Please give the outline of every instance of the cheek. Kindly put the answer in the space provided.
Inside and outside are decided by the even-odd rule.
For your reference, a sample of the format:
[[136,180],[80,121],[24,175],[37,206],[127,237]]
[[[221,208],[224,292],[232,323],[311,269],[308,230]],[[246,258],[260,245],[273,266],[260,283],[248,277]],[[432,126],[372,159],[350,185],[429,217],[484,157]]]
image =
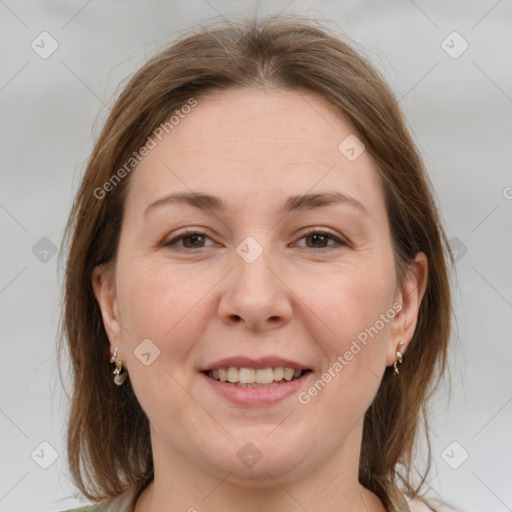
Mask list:
[[197,358],[191,356],[213,312],[204,310],[208,305],[207,301],[201,300],[206,290],[211,289],[215,282],[210,283],[203,273],[197,273],[190,275],[186,272],[180,272],[168,265],[160,265],[120,261],[118,296],[120,300],[120,311],[123,321],[123,339],[126,365],[137,399],[148,416],[154,419],[164,417],[170,410],[193,410],[194,404],[185,390],[196,375]]
[[314,280],[304,274],[301,289],[312,291],[300,295],[315,314],[309,316],[308,330],[323,352],[322,368],[319,377],[322,382],[307,391],[303,397],[304,403],[310,399],[327,408],[331,405],[338,404],[330,413],[333,420],[340,421],[348,417],[359,418],[370,404],[378,389],[382,375],[385,369],[390,326],[396,313],[392,306],[395,289],[394,263],[392,257],[378,258],[368,254],[357,260],[331,271],[325,276],[316,275]]
[[138,263],[119,263],[119,280],[118,295],[120,302],[120,315],[126,329],[124,338],[132,352],[145,339],[151,339],[159,348],[163,356],[167,355],[175,362],[183,362],[187,352],[198,340],[212,312],[204,310],[208,307],[208,301],[203,299],[207,291],[213,288],[218,278],[210,277],[203,272],[191,272],[164,264]]
[[311,297],[312,308],[318,315],[317,320],[312,320],[316,315],[311,315],[308,330],[323,354],[322,366],[311,386],[305,389],[298,398],[300,403],[310,407],[309,412],[313,416],[317,415],[338,431],[338,435],[343,437],[354,423],[361,419],[372,402],[378,390],[385,368],[390,324],[396,313],[392,307],[393,289],[391,285],[383,281],[379,284],[367,274],[363,276],[356,273],[338,275],[337,279],[331,278],[329,285],[334,291]]
[[[294,289],[315,315],[311,315],[311,319],[321,320],[324,326],[323,331],[330,333],[334,344],[338,349],[342,349],[360,334],[362,339],[367,329],[377,324],[378,331],[386,331],[389,326],[389,316],[393,317],[392,303],[395,292],[393,262],[366,255],[347,263],[331,267],[324,273],[301,272],[291,277],[295,284]],[[381,319],[388,313],[383,326]]]

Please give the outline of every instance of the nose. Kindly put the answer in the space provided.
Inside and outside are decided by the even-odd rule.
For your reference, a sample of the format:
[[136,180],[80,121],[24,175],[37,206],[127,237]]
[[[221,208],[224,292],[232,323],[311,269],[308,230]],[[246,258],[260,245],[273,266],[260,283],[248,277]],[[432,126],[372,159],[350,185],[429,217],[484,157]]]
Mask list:
[[259,257],[250,264],[234,253],[234,268],[226,277],[218,311],[220,317],[223,322],[230,325],[243,324],[249,329],[257,331],[264,331],[276,329],[283,326],[291,320],[293,314],[291,301],[293,293],[286,285],[286,280],[276,264],[271,262],[266,250]]

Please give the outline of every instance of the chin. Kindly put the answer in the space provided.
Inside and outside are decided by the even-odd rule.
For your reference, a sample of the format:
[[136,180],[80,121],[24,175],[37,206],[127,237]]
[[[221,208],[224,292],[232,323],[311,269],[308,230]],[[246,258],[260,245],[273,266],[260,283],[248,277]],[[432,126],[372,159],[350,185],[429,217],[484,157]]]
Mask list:
[[262,435],[239,436],[229,441],[229,448],[221,454],[210,454],[211,461],[220,469],[220,473],[224,475],[230,473],[229,480],[248,487],[262,487],[270,484],[275,485],[275,479],[279,480],[298,473],[303,466],[304,460],[304,438],[298,439],[296,444],[290,442],[289,437],[286,444],[282,443],[282,438],[271,439],[273,434],[268,435],[272,430],[267,426],[260,429]]

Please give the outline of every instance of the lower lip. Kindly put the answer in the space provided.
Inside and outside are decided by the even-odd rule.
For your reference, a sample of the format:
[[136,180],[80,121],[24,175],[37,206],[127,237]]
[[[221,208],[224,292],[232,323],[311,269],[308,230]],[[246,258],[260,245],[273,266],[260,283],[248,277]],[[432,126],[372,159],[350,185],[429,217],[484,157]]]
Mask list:
[[245,388],[219,381],[203,373],[201,374],[218,394],[238,405],[251,406],[261,406],[274,404],[287,397],[297,392],[308,378],[312,372],[309,371],[297,379],[290,381],[283,380],[278,385],[266,387],[252,388]]

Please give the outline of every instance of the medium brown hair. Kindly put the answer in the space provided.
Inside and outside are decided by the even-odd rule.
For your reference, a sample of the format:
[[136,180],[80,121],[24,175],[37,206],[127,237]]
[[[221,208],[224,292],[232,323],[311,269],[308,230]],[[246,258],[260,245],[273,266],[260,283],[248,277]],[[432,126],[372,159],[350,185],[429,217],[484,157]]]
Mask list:
[[[114,105],[93,150],[73,206],[66,230],[69,252],[67,260],[62,328],[68,343],[73,383],[72,400],[68,428],[68,459],[71,473],[80,491],[91,500],[100,501],[117,496],[133,484],[141,491],[154,478],[148,419],[139,404],[129,380],[121,387],[114,385],[109,364],[109,344],[99,307],[93,292],[91,277],[95,265],[115,263],[129,174],[117,183],[101,198],[93,192],[102,186],[144,145],[155,129],[192,98],[199,99],[210,92],[242,87],[280,88],[311,91],[329,101],[355,127],[378,171],[383,186],[399,284],[403,282],[409,264],[418,252],[425,252],[429,263],[428,284],[420,307],[417,326],[398,376],[394,376],[392,367],[387,368],[376,396],[365,416],[359,472],[360,483],[380,497],[387,508],[399,482],[413,498],[420,492],[430,465],[430,447],[428,441],[427,400],[438,385],[445,368],[452,310],[450,294],[448,260],[453,260],[434,200],[434,194],[418,152],[406,127],[395,98],[381,76],[369,62],[333,32],[317,22],[296,16],[279,17],[224,22],[187,34],[150,60],[130,79]],[[427,433],[428,463],[420,483],[413,483],[415,444],[419,431]],[[396,469],[401,464],[405,471]]]

